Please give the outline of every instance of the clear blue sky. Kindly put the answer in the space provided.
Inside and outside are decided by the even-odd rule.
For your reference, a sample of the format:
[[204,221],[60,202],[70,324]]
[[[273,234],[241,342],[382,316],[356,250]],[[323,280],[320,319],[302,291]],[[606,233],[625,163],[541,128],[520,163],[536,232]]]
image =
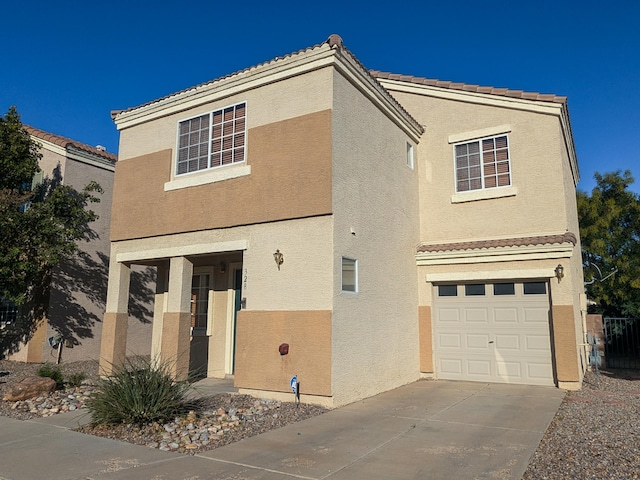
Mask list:
[[223,2],[195,0],[187,2],[120,0],[5,1],[0,9],[0,109],[3,115],[11,105],[16,105],[24,123],[93,145],[101,144],[117,154],[118,133],[110,117],[110,110],[135,106],[194,85],[324,41],[332,33],[341,34],[345,44],[367,68],[452,81],[567,95],[582,178],[579,187],[589,192],[594,185],[593,173],[630,169],[636,179],[633,190],[640,193],[640,25],[640,0],[580,1],[428,1],[399,2],[357,1],[266,1]]

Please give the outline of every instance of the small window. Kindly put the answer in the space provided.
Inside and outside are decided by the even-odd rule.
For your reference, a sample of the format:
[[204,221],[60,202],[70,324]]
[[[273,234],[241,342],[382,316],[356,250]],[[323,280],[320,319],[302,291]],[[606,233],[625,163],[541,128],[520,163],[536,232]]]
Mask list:
[[523,284],[524,290],[524,295],[547,294],[546,286],[546,282],[526,282]]
[[413,145],[408,142],[407,143],[407,159],[406,157],[407,165],[413,170],[414,168],[414,149]]
[[468,296],[484,296],[485,294],[485,284],[468,284],[466,285],[465,286],[465,295]]
[[455,145],[455,152],[456,192],[462,192],[509,186],[511,185],[510,159],[507,134],[495,137],[486,138],[479,140]]
[[498,283],[493,285],[493,292],[495,296],[506,295],[515,295],[515,283]]
[[357,261],[353,259],[342,257],[342,291],[349,292],[357,292]]
[[457,285],[439,285],[438,288],[438,296],[441,297],[453,297],[457,296]]

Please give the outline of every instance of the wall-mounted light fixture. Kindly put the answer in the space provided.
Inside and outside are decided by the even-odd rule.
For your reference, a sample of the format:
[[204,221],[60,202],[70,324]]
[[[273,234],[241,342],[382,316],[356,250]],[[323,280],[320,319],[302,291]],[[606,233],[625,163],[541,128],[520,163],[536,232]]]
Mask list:
[[226,265],[224,261],[221,261],[219,264],[219,273],[224,274],[226,271]]
[[275,253],[273,255],[276,265],[277,263],[278,269],[279,270],[280,270],[280,266],[284,263],[284,257],[282,253],[281,253],[278,248]]
[[555,273],[555,275],[558,280],[559,283],[564,276],[564,267],[560,264],[558,264],[554,271]]

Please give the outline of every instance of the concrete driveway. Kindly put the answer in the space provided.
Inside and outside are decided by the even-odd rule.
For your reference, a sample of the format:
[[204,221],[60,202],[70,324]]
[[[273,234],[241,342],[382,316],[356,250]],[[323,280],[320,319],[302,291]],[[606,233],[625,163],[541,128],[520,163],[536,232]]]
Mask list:
[[251,480],[284,479],[448,479],[520,479],[531,457],[564,396],[564,392],[555,388],[444,381],[420,381],[332,411],[326,414],[221,448],[193,456],[178,455],[68,431],[74,419],[63,415],[35,421],[22,422],[0,417],[0,477],[12,480],[37,478],[58,479],[182,479],[186,480],[215,479]]

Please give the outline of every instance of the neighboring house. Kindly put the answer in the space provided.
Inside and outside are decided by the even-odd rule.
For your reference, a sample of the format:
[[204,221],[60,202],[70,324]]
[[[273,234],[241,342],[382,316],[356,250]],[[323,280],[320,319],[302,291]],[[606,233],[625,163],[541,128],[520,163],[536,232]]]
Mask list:
[[101,355],[103,374],[122,361],[128,350],[127,308],[131,267],[140,265],[156,267],[157,276],[151,354],[170,362],[178,378],[198,367],[214,378],[231,374],[242,393],[290,399],[292,377],[298,376],[302,400],[336,407],[424,377],[580,387],[585,367],[583,343],[583,287],[575,196],[578,171],[565,98],[370,72],[332,35],[326,42],[112,115],[121,135],[114,187],[109,281]]
[[[25,129],[40,146],[41,159],[39,165],[41,170],[34,179],[35,183],[48,182],[65,184],[81,190],[92,181],[96,181],[103,189],[99,203],[90,204],[89,208],[98,214],[99,219],[90,225],[96,236],[91,241],[79,243],[80,254],[63,262],[54,271],[50,293],[47,318],[42,321],[32,337],[20,350],[9,357],[13,360],[31,362],[56,362],[58,355],[58,345],[62,342],[62,360],[67,361],[99,359],[101,322],[104,315],[109,256],[109,231],[114,172],[117,157],[102,147],[94,147],[25,125]],[[132,311],[138,319],[132,318],[132,333],[129,351],[144,354],[150,354],[150,343],[144,340],[150,333],[150,314],[149,305],[141,306],[134,301]],[[137,272],[134,276],[134,296],[141,292],[139,282],[154,284],[153,272]],[[135,339],[143,339],[138,344]]]

